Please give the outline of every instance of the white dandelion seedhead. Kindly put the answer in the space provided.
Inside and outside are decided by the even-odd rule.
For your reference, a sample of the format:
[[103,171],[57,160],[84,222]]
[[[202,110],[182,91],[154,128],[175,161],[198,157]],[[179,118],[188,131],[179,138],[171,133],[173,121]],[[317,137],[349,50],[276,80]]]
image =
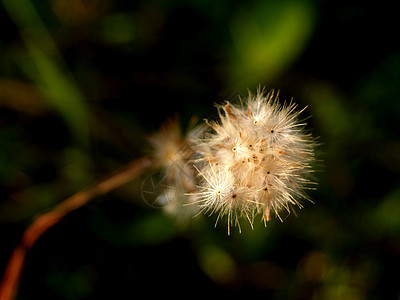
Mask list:
[[155,162],[165,169],[166,179],[165,183],[177,191],[172,198],[180,199],[181,204],[197,204],[198,212],[216,216],[216,224],[223,219],[227,219],[229,235],[232,226],[237,226],[241,232],[240,219],[246,219],[253,228],[254,217],[260,214],[265,225],[275,214],[282,222],[281,211],[290,212],[293,205],[302,208],[301,199],[309,199],[304,190],[310,189],[313,183],[309,179],[312,171],[311,165],[314,160],[315,139],[305,129],[305,123],[299,121],[299,114],[305,110],[299,110],[294,102],[279,104],[278,95],[273,90],[266,94],[260,88],[255,95],[250,93],[247,99],[242,99],[236,104],[227,103],[217,106],[219,121],[206,121],[206,127],[189,131],[187,135],[181,135],[176,123],[172,123],[152,137],[151,141],[155,149],[154,154]]
[[200,176],[200,183],[193,195],[197,196],[197,202],[202,210],[210,214],[217,213],[217,223],[222,217],[227,216],[229,234],[231,225],[236,225],[240,228],[239,218],[243,218],[248,220],[252,226],[256,214],[262,214],[262,219],[265,223],[271,219],[273,213],[281,220],[280,212],[284,210],[290,213],[290,205],[295,205],[301,208],[300,199],[308,199],[305,190],[312,184],[307,177],[312,172],[311,164],[314,159],[313,150],[315,142],[311,135],[305,132],[305,123],[298,122],[298,116],[303,110],[297,111],[297,105],[292,102],[281,105],[278,101],[278,95],[271,91],[266,95],[260,88],[254,96],[250,92],[248,98],[240,101],[239,105],[234,105],[228,102],[224,105],[218,106],[219,122],[207,122],[210,128],[203,138],[196,138],[192,140],[192,147],[197,154],[196,167]]

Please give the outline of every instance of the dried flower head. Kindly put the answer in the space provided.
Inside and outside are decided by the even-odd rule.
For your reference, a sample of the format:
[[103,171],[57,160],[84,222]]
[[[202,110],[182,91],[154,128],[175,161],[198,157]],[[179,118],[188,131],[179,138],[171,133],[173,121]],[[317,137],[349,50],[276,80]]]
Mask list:
[[182,136],[176,124],[171,122],[157,134],[152,137],[151,141],[155,149],[154,156],[155,162],[165,169],[166,175],[164,182],[169,188],[160,196],[172,195],[180,205],[189,203],[198,205],[200,211],[210,215],[217,214],[216,224],[222,218],[227,217],[228,235],[232,225],[236,225],[241,232],[240,219],[247,219],[252,227],[256,215],[261,215],[265,225],[274,213],[282,221],[280,213],[283,209],[290,213],[292,204],[301,208],[301,199],[309,199],[305,192],[314,183],[309,180],[314,154],[315,141],[305,129],[305,123],[298,120],[299,114],[304,110],[297,110],[297,105],[292,102],[281,104],[273,90],[266,94],[263,90],[259,89],[255,95],[249,93],[248,99],[240,100],[238,104],[232,104],[228,102],[224,105],[217,105],[219,121],[206,121],[207,128],[193,129],[186,135]]
[[187,194],[194,191],[195,185],[195,170],[189,162],[193,155],[193,150],[189,147],[188,140],[191,134],[196,132],[193,128],[193,124],[189,126],[190,130],[185,134],[181,132],[178,121],[170,119],[161,127],[159,131],[148,138],[149,142],[153,147],[153,151],[152,155],[154,168],[159,170],[159,172],[151,173],[145,180],[142,185],[142,196],[144,201],[155,207],[162,207],[167,213],[178,216],[182,219],[186,219],[187,215],[198,211],[194,207],[186,208],[182,207],[187,203],[191,203],[192,196]]
[[305,123],[298,122],[298,116],[303,110],[297,111],[297,105],[291,102],[281,105],[278,101],[278,95],[271,91],[267,95],[260,88],[255,96],[250,93],[245,101],[241,100],[239,105],[233,105],[228,102],[224,105],[218,106],[219,122],[207,122],[210,128],[203,138],[192,139],[192,146],[197,154],[195,162],[200,182],[197,187],[197,191],[193,193],[197,198],[197,202],[204,212],[217,213],[217,223],[223,216],[227,217],[229,234],[231,225],[237,225],[240,232],[240,224],[239,219],[243,217],[249,221],[252,226],[255,215],[262,214],[262,218],[265,223],[271,219],[271,215],[275,214],[281,220],[280,211],[283,209],[290,213],[290,205],[294,204],[301,208],[300,199],[308,199],[304,190],[310,187],[311,183],[308,178],[311,171],[311,163],[314,159],[314,138],[304,130]]

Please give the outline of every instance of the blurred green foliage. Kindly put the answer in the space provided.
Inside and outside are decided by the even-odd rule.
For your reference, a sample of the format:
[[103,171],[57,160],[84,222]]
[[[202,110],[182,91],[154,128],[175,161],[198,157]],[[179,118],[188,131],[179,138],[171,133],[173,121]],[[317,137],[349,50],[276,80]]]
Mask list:
[[20,67],[43,94],[45,100],[59,112],[71,129],[72,132],[84,142],[87,138],[87,125],[86,121],[88,113],[80,91],[73,79],[55,43],[30,0],[13,1],[5,0],[3,2],[5,9],[18,27],[21,38],[26,50],[19,55],[23,56],[15,58]]
[[48,210],[67,197],[148,151],[145,136],[158,128],[163,121],[178,114],[184,128],[194,114],[201,119],[215,115],[213,104],[257,88],[259,84],[281,90],[281,99],[294,100],[300,107],[309,106],[303,114],[319,141],[316,178],[319,188],[309,193],[315,204],[304,203],[305,208],[285,217],[285,221],[273,220],[266,227],[257,219],[253,230],[243,222],[241,235],[235,230],[227,237],[225,222],[204,216],[179,221],[162,209],[150,206],[141,196],[141,186],[147,174],[72,213],[43,236],[28,255],[17,299],[88,299],[133,297],[144,292],[150,296],[161,291],[166,295],[209,295],[221,292],[226,296],[255,294],[274,299],[397,299],[400,295],[396,274],[400,265],[400,180],[400,123],[400,53],[396,38],[397,10],[385,3],[277,0],[261,1],[217,1],[17,0],[1,0],[0,21],[3,29],[0,38],[0,226],[3,241],[0,251],[0,270],[4,269],[10,254],[24,230],[36,215]]
[[314,28],[315,13],[312,4],[306,1],[293,1],[266,1],[258,3],[253,8],[244,7],[237,10],[232,18],[230,27],[235,48],[233,48],[233,54],[229,64],[233,67],[229,72],[232,86],[237,86],[239,81],[242,88],[256,85],[261,82],[268,82],[281,75],[298,57],[304,49],[308,42]]

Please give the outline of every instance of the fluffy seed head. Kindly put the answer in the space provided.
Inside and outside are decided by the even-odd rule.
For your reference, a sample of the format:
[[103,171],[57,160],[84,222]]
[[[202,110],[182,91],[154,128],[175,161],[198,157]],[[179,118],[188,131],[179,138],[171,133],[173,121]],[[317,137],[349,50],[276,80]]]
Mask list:
[[250,93],[248,97],[236,104],[227,103],[218,106],[218,121],[206,121],[206,127],[189,130],[187,135],[181,135],[176,123],[171,122],[150,140],[155,150],[153,155],[156,164],[160,165],[165,171],[166,176],[163,185],[168,186],[168,191],[173,190],[173,197],[168,198],[172,204],[197,204],[199,211],[210,215],[217,214],[216,223],[222,219],[227,219],[229,235],[231,226],[236,225],[241,232],[240,219],[246,219],[252,227],[255,216],[260,215],[265,225],[275,214],[282,222],[281,211],[290,213],[292,205],[302,208],[300,201],[308,198],[304,190],[310,189],[313,183],[309,179],[312,172],[311,165],[314,160],[315,139],[305,129],[305,123],[299,122],[299,114],[305,109],[299,110],[294,102],[279,104],[278,95],[273,90],[266,94],[263,90],[259,89],[255,95]]
[[184,207],[185,204],[192,203],[193,196],[187,193],[193,192],[195,187],[196,171],[189,162],[194,154],[187,141],[191,135],[196,133],[192,125],[186,134],[182,133],[177,122],[173,120],[168,120],[160,129],[157,133],[151,135],[148,139],[153,148],[152,155],[154,168],[162,172],[160,173],[150,174],[145,180],[142,185],[142,194],[143,200],[153,206],[158,207],[163,207],[165,211],[169,214],[177,216],[180,220],[185,220],[188,215],[192,215],[197,212],[196,206]]
[[303,110],[298,111],[296,104],[292,102],[281,105],[278,101],[278,95],[272,91],[267,94],[262,90],[258,90],[256,95],[249,94],[248,98],[236,105],[227,102],[223,105],[218,106],[219,121],[206,122],[211,129],[201,138],[196,138],[191,141],[192,147],[197,154],[195,162],[199,174],[200,184],[193,195],[197,196],[197,201],[204,212],[217,213],[217,221],[227,215],[229,234],[231,225],[236,225],[240,228],[239,218],[244,217],[252,225],[255,215],[260,214],[265,223],[271,219],[271,215],[275,214],[281,220],[280,211],[285,210],[290,213],[290,204],[301,206],[299,199],[309,199],[303,190],[310,188],[309,174],[312,172],[310,164],[314,159],[314,140],[310,134],[306,133],[304,128],[305,124],[298,121],[298,116]]

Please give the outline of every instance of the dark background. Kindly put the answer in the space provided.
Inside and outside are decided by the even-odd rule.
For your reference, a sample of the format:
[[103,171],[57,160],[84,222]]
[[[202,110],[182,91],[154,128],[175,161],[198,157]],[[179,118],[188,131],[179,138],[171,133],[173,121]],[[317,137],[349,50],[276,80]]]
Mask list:
[[43,235],[28,254],[17,299],[118,299],[160,293],[164,296],[225,295],[249,295],[255,292],[273,299],[399,299],[400,211],[400,144],[399,135],[400,55],[398,43],[398,11],[390,2],[340,1],[199,1],[152,1],[70,0],[21,1],[1,0],[0,5],[0,141],[0,269],[4,270],[12,250],[33,218],[77,191],[148,151],[145,136],[155,131],[169,117],[179,115],[183,128],[192,115],[211,119],[216,113],[213,105],[257,89],[259,85],[281,90],[281,100],[293,98],[302,107],[309,105],[303,115],[312,115],[308,125],[319,138],[317,173],[318,189],[309,193],[315,204],[306,202],[303,209],[286,217],[283,224],[276,218],[265,228],[258,218],[253,231],[244,221],[241,235],[235,229],[229,237],[223,221],[214,228],[215,217],[202,216],[184,221],[178,220],[163,210],[147,205],[140,195],[143,176],[73,212]]

